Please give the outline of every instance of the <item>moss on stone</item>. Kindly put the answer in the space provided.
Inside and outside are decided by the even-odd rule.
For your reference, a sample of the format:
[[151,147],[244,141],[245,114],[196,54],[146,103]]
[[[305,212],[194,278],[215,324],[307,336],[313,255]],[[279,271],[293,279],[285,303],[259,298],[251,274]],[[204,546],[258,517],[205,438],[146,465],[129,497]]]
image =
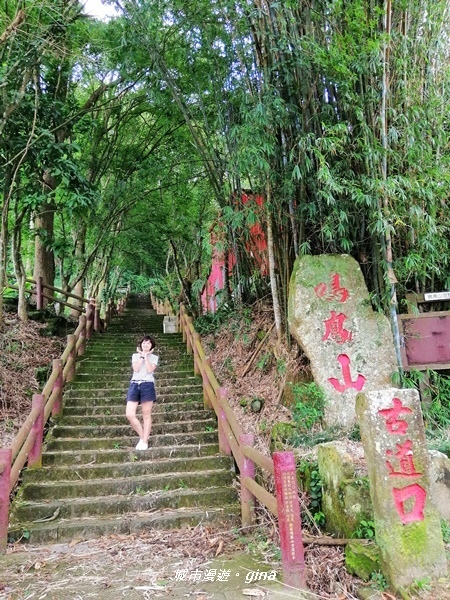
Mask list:
[[345,550],[345,565],[348,572],[357,576],[366,581],[370,580],[372,573],[376,571],[380,571],[380,552],[378,546],[373,542],[353,540],[347,544]]
[[284,450],[287,444],[291,439],[295,431],[295,425],[292,423],[279,422],[274,425],[271,431],[270,440],[270,448],[271,452],[279,450]]

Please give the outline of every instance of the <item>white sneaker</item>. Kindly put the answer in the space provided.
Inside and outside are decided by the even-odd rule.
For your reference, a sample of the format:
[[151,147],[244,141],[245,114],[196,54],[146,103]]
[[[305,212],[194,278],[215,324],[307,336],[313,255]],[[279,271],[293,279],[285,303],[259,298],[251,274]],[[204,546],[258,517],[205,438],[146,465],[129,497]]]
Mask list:
[[139,441],[135,448],[137,450],[147,450],[148,448],[148,444],[142,440],[139,440]]

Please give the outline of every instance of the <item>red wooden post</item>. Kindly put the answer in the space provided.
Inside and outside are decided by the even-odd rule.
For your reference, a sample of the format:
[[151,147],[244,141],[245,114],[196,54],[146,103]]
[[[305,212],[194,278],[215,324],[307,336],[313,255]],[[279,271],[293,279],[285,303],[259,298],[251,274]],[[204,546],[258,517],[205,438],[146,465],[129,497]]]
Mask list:
[[94,308],[93,304],[88,304],[86,307],[86,339],[89,340],[91,339],[93,330]]
[[95,308],[94,313],[94,331],[98,333],[100,330],[100,310],[99,308]]
[[302,536],[300,510],[296,473],[296,466],[293,452],[274,452],[273,456],[278,516],[282,562],[283,582],[288,585],[297,589],[306,589],[304,551]]
[[42,276],[37,277],[36,288],[36,306],[37,310],[42,310],[43,308],[43,280]]
[[[252,460],[244,456],[241,472],[241,507],[242,527],[249,527],[255,524],[255,497],[252,492],[250,492],[242,482],[243,477],[248,477],[254,480],[255,478],[255,465]],[[254,436],[251,434],[242,434],[239,439],[240,446],[254,446]]]
[[81,314],[79,317],[79,322],[81,326],[80,335],[81,342],[78,351],[78,355],[81,356],[85,353],[86,347],[86,333],[87,321],[86,316]]
[[12,452],[11,448],[0,448],[0,553],[4,553],[7,546],[7,537],[9,514],[10,475],[11,469]]
[[28,467],[42,467],[42,449],[43,439],[44,417],[44,410],[45,400],[43,394],[34,394],[32,400],[32,408],[39,407],[39,414],[32,427],[31,432],[36,435],[34,443],[28,455]]
[[52,416],[56,416],[61,414],[62,408],[62,403],[63,381],[63,374],[62,363],[61,359],[54,359],[53,362],[53,370],[58,370],[58,376],[53,386],[52,393],[55,392],[57,393],[57,397],[53,406],[52,412]]
[[227,418],[225,413],[221,405],[222,401],[227,401],[227,388],[220,387],[217,391],[218,401],[219,406],[218,425],[219,451],[227,455],[231,455],[232,453],[230,445],[227,437],[224,430],[223,424],[227,422]]
[[76,337],[73,333],[67,336],[67,344],[72,346],[70,353],[67,360],[72,362],[67,374],[66,381],[71,382],[75,375],[76,365]]

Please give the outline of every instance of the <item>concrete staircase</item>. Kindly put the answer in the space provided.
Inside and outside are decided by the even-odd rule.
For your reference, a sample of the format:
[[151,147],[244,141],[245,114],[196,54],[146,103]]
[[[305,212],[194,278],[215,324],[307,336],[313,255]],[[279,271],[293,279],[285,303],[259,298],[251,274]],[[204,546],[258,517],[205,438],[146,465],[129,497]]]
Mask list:
[[[232,526],[239,523],[240,510],[233,482],[232,459],[219,455],[217,425],[214,413],[203,408],[201,379],[193,375],[193,359],[188,355],[180,334],[163,334],[163,318],[153,311],[147,298],[131,297],[124,313],[113,319],[106,334],[96,335],[89,343],[86,353],[79,359],[76,376],[64,393],[64,415],[47,433],[42,469],[25,470],[23,483],[13,503],[10,530],[11,539],[25,538],[35,544],[61,541],[87,539],[110,533],[129,533],[152,528],[167,528],[197,525],[201,523]],[[157,398],[153,411],[153,425],[148,451],[135,451],[138,438],[125,419],[125,399],[131,372],[131,356],[139,339],[146,334],[154,335],[160,363],[155,374]]]

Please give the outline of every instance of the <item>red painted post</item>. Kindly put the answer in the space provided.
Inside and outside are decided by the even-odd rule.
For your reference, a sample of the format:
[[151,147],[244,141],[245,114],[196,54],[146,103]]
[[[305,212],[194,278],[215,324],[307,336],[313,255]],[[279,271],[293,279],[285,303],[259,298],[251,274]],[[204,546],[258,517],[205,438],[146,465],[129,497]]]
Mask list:
[[9,514],[10,475],[11,471],[12,452],[10,448],[0,448],[0,553],[4,553],[7,546],[7,538]]
[[295,458],[293,452],[274,452],[273,456],[278,516],[282,562],[283,582],[296,589],[306,589],[304,553],[302,537],[300,510],[298,495]]
[[91,303],[86,306],[86,339],[89,340],[91,339],[93,331],[94,307]]
[[43,280],[42,276],[37,277],[36,288],[36,306],[37,310],[42,310],[43,308]]
[[[255,512],[255,496],[242,484],[242,480],[245,476],[255,480],[255,465],[252,460],[244,456],[241,472],[241,507],[242,527],[249,527],[254,525],[256,517]],[[242,434],[239,438],[239,442],[240,446],[254,446],[254,436],[251,434]]]
[[39,414],[32,427],[31,431],[36,437],[33,445],[28,455],[28,467],[42,467],[42,449],[43,439],[44,417],[44,410],[45,400],[43,394],[34,394],[32,400],[32,408],[39,407]]
[[67,344],[72,346],[70,353],[67,360],[71,360],[71,365],[69,370],[67,374],[66,381],[68,382],[72,381],[75,375],[76,365],[76,337],[73,333],[67,336]]
[[227,401],[227,388],[220,387],[217,391],[218,402],[219,406],[218,423],[218,428],[219,448],[220,452],[230,456],[232,453],[231,448],[229,444],[227,436],[225,434],[223,424],[227,422],[227,418],[225,413],[221,405],[222,401]]
[[78,355],[81,356],[85,353],[86,347],[86,332],[87,320],[85,315],[80,315],[79,320],[80,326],[81,324],[80,336],[81,342],[78,351]]
[[62,403],[63,381],[63,374],[62,363],[61,359],[54,359],[53,362],[53,370],[58,370],[58,376],[53,386],[52,391],[57,393],[57,397],[53,406],[52,412],[52,416],[56,416],[61,414],[62,408]]

